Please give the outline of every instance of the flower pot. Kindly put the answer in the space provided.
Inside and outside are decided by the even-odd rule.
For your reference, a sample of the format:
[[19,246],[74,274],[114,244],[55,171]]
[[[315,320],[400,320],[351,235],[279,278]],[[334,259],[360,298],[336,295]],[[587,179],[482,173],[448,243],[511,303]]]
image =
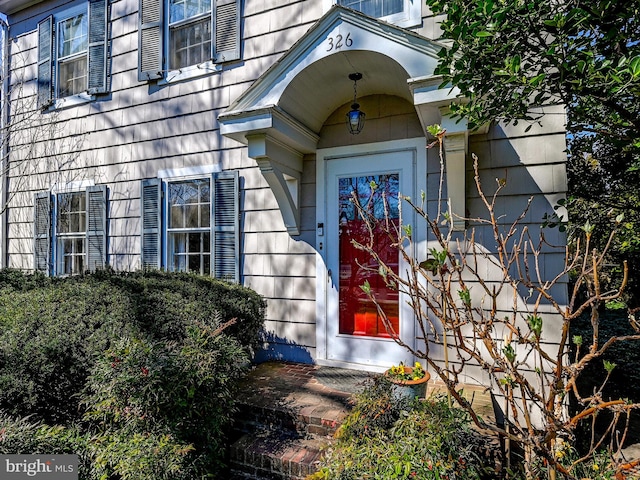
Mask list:
[[[399,398],[413,399],[417,397],[420,398],[425,398],[426,394],[427,383],[430,378],[430,374],[426,371],[424,377],[416,380],[404,380],[393,377],[390,373],[391,369],[387,369],[384,374],[389,381],[394,384],[394,394]],[[411,374],[413,371],[413,367],[406,367],[405,365],[404,369],[406,373]]]

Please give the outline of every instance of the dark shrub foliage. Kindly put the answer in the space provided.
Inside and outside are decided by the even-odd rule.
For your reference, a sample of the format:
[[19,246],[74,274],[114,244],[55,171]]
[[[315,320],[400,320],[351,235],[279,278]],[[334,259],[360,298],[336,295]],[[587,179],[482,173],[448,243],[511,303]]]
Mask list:
[[245,288],[208,278],[184,274],[100,272],[92,275],[60,279],[3,270],[0,274],[0,433],[0,452],[76,452],[90,468],[85,478],[198,478],[205,472],[214,472],[221,461],[224,430],[233,416],[234,384],[243,374],[263,323],[265,303],[260,296]]

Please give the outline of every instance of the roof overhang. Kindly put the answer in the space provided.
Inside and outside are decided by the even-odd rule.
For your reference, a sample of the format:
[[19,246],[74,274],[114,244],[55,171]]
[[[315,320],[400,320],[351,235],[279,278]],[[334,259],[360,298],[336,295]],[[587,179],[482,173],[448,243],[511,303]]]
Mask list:
[[0,0],[0,12],[1,12],[7,15],[11,15],[29,7],[37,4],[42,2],[44,0]]

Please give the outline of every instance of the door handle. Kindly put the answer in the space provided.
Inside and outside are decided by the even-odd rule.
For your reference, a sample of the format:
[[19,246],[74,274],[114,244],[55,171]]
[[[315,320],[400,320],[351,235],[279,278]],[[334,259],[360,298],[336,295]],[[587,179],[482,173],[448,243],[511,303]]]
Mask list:
[[332,280],[332,271],[330,268],[327,273],[328,273],[328,282],[330,283]]

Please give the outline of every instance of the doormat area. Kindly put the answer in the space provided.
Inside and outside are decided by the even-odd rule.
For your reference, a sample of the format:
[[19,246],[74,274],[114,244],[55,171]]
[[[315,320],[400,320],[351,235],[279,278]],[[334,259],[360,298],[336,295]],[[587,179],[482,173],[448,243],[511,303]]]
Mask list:
[[365,372],[347,369],[330,367],[320,367],[314,372],[314,376],[319,383],[329,388],[339,391],[352,394],[361,392],[364,388],[368,380],[369,380],[380,374]]

